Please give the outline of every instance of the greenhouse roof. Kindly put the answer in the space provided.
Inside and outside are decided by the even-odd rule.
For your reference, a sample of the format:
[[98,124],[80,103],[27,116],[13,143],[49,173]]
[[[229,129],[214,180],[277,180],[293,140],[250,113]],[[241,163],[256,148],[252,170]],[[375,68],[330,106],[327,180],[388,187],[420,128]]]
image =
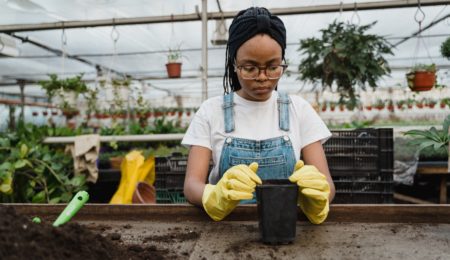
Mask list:
[[[7,56],[0,56],[0,93],[18,93],[17,79],[28,80],[26,94],[31,95],[45,96],[44,92],[33,82],[47,78],[48,74],[54,73],[64,77],[83,73],[86,80],[93,83],[98,77],[98,67],[103,68],[104,73],[115,72],[119,75],[127,75],[132,78],[134,83],[149,90],[145,92],[149,99],[169,95],[198,98],[202,96],[202,30],[201,15],[202,1],[154,0],[150,1],[140,0],[131,1],[119,0],[79,0],[69,1],[47,0],[0,0],[0,31],[11,35],[16,48]],[[440,55],[440,45],[450,34],[450,17],[449,1],[313,1],[291,1],[287,0],[269,1],[227,1],[207,0],[207,9],[209,14],[233,14],[250,6],[263,6],[273,11],[295,9],[312,11],[296,14],[279,15],[287,27],[287,45],[286,56],[290,65],[290,75],[283,78],[280,85],[290,92],[310,91],[311,87],[297,80],[298,75],[296,71],[301,58],[298,48],[299,40],[320,35],[320,31],[335,20],[361,24],[377,23],[371,28],[371,33],[385,36],[393,44],[399,43],[403,38],[410,37],[419,30],[417,3],[421,2],[423,14],[422,28],[433,25],[421,33],[419,37],[413,37],[396,46],[393,56],[386,56],[392,69],[391,77],[385,77],[377,84],[381,87],[406,86],[404,73],[412,66],[418,63],[435,63],[439,69],[438,79],[441,84],[450,85],[450,61]],[[223,94],[222,79],[224,68],[225,45],[212,45],[211,41],[215,36],[216,24],[222,20],[216,16],[208,21],[208,97]],[[167,79],[165,67],[168,49],[180,48],[182,52],[183,70],[181,79]],[[142,24],[110,25],[120,19],[151,17],[162,18],[157,22]],[[109,25],[83,28],[61,28],[75,21],[95,22],[103,19],[110,20]],[[410,7],[382,8],[372,9],[357,8],[373,3],[378,4],[383,3],[410,4]],[[29,26],[57,22],[60,28],[41,30],[26,30]],[[179,22],[177,18],[197,14],[199,19]],[[16,31],[6,30],[12,26],[22,29]],[[224,16],[226,27],[232,20]],[[334,6],[334,10],[325,11],[327,6]],[[353,10],[341,8],[351,5]],[[8,40],[4,37],[3,43]]]

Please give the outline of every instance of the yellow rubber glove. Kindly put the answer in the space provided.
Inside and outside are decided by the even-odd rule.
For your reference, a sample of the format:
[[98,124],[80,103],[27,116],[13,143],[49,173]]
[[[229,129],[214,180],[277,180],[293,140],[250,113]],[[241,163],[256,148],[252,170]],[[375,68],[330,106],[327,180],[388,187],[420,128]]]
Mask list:
[[289,178],[290,182],[296,183],[299,187],[299,193],[298,200],[300,207],[312,224],[320,224],[327,218],[329,210],[329,203],[330,187],[325,175],[320,172],[314,165],[304,165],[304,161],[298,160],[295,166],[294,173]]
[[248,166],[243,164],[234,166],[227,170],[216,185],[206,184],[202,197],[202,203],[205,210],[210,217],[215,221],[219,221],[226,217],[238,204],[240,200],[249,199],[253,199],[253,193],[255,190],[256,184],[262,184],[261,180],[257,175],[258,164],[254,162]]

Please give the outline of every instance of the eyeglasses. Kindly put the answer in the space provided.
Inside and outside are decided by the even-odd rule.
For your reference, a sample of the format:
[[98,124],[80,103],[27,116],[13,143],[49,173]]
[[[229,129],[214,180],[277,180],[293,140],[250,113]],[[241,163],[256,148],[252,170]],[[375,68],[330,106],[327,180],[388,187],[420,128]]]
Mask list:
[[267,78],[272,80],[281,78],[281,77],[288,66],[287,64],[284,64],[280,65],[259,66],[251,65],[243,65],[241,66],[235,65],[235,70],[240,72],[240,76],[244,79],[248,80],[252,80],[257,79],[262,70],[264,70],[267,77]]

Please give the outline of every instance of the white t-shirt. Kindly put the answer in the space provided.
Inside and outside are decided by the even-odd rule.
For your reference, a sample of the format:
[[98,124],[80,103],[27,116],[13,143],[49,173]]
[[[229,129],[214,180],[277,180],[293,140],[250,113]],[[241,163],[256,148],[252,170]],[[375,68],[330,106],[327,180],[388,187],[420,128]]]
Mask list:
[[256,140],[262,140],[287,135],[289,136],[292,143],[296,159],[300,158],[301,149],[306,146],[319,140],[323,143],[331,136],[331,132],[309,103],[299,96],[290,95],[291,102],[289,106],[289,124],[290,130],[287,132],[280,129],[278,121],[278,102],[277,104],[278,93],[274,91],[271,96],[267,101],[261,102],[250,101],[245,99],[234,93],[233,117],[235,124],[235,130],[230,133],[225,133],[224,123],[223,96],[216,96],[205,101],[200,107],[193,119],[182,141],[182,145],[195,145],[205,147],[212,151],[213,167],[208,178],[210,183],[217,183],[219,176],[219,165],[222,149],[224,142],[227,137],[235,137]]

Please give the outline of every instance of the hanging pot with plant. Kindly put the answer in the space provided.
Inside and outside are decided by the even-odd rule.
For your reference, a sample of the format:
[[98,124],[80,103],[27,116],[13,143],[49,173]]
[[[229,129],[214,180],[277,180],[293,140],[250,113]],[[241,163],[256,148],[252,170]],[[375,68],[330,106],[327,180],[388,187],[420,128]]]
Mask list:
[[354,102],[358,97],[356,91],[358,85],[365,91],[367,84],[374,89],[377,87],[377,80],[383,76],[390,73],[390,69],[384,55],[392,55],[392,46],[384,37],[368,33],[376,22],[370,24],[361,26],[349,23],[335,21],[327,27],[321,30],[322,36],[319,38],[308,38],[300,41],[300,45],[298,49],[302,56],[302,59],[298,67],[299,77],[300,80],[307,80],[314,84],[315,83],[321,82],[324,88],[331,87],[335,84],[342,100],[351,100]]
[[167,55],[168,62],[166,63],[166,67],[167,73],[169,78],[180,78],[181,76],[181,68],[182,64],[181,61],[181,57],[182,57],[180,49],[169,49],[169,51]]
[[436,68],[435,64],[428,65],[424,64],[418,64],[413,67],[410,72],[406,74],[407,81],[408,83],[408,87],[413,91],[428,91],[432,89],[436,84]]

